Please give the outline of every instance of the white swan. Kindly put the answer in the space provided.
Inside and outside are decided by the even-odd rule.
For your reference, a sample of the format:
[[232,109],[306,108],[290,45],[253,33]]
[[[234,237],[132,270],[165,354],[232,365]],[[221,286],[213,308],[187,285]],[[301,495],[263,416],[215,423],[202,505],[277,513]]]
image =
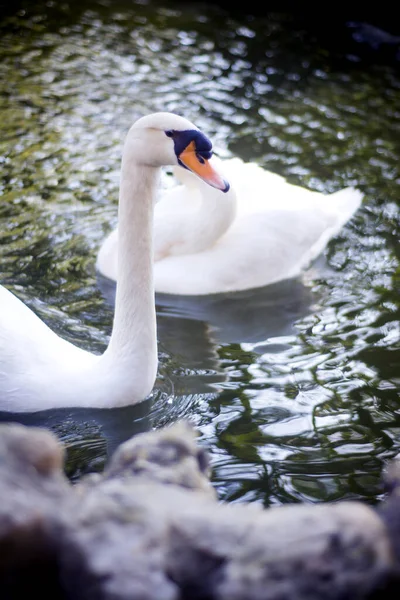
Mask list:
[[109,344],[102,356],[94,355],[75,346],[58,336],[10,291],[0,285],[0,410],[16,412],[28,412],[61,407],[92,407],[107,408],[133,404],[144,400],[152,390],[157,372],[157,347],[152,255],[152,230],[153,206],[161,166],[183,164],[219,190],[226,191],[229,186],[211,164],[211,142],[188,120],[170,113],[154,113],[135,122],[129,131],[123,148],[119,202],[119,265],[114,322]]
[[[265,170],[254,163],[245,163],[238,158],[220,161],[220,168],[232,186],[221,203],[217,192],[180,167],[175,168],[174,173],[182,184],[165,192],[155,207],[154,232],[154,279],[156,292],[183,295],[200,295],[239,291],[263,286],[299,275],[324,249],[331,238],[336,235],[359,207],[363,196],[361,192],[350,187],[328,195],[288,183],[283,177]],[[97,258],[96,267],[103,276],[115,280],[117,272],[117,249],[118,229],[110,233],[101,246]]]

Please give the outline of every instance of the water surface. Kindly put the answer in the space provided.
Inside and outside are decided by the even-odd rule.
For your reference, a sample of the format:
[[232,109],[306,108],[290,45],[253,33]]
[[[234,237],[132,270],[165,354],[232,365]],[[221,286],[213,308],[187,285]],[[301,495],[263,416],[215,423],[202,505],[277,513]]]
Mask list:
[[112,290],[95,276],[94,261],[101,240],[116,223],[119,166],[123,136],[134,119],[148,112],[167,110],[182,113],[209,134],[220,157],[239,156],[285,176],[291,182],[326,193],[354,184],[365,193],[364,205],[301,281],[290,281],[250,293],[194,299],[157,296],[160,372],[152,398],[136,407],[109,411],[50,411],[17,419],[52,428],[68,446],[67,472],[73,480],[87,472],[102,469],[108,452],[133,433],[163,426],[183,417],[195,424],[211,457],[214,484],[221,499],[277,504],[293,501],[324,501],[355,497],[373,503],[381,497],[380,475],[387,460],[397,454],[400,446],[399,385],[399,238],[400,80],[397,50],[392,44],[377,48],[348,26],[333,46],[295,22],[292,14],[245,15],[212,6],[166,2],[82,2],[22,4],[0,20],[0,279],[63,337],[89,350],[101,353],[108,341],[112,320]]

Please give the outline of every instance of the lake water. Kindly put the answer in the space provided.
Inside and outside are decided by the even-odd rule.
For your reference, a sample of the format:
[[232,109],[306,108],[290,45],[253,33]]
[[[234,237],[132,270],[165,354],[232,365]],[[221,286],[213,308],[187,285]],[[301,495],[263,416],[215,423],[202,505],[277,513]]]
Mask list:
[[399,242],[400,80],[398,46],[355,23],[342,27],[335,45],[307,29],[290,14],[242,15],[213,6],[162,2],[74,2],[23,3],[0,19],[0,279],[63,337],[91,351],[102,352],[111,330],[113,287],[97,279],[94,266],[97,249],[117,220],[117,195],[122,140],[132,121],[143,114],[160,110],[179,111],[209,134],[220,157],[239,156],[285,176],[290,182],[327,193],[352,184],[365,192],[364,205],[301,280],[285,282],[256,291],[197,299],[157,296],[160,371],[152,397],[138,406],[106,411],[63,410],[19,416],[2,413],[1,418],[50,427],[68,446],[66,471],[73,481],[88,472],[102,469],[110,451],[134,433],[161,427],[185,417],[200,431],[199,441],[209,452],[213,469],[212,480],[221,500],[259,502],[266,506],[297,501],[320,502],[354,497],[374,504],[382,496],[381,473],[387,461],[400,450]]

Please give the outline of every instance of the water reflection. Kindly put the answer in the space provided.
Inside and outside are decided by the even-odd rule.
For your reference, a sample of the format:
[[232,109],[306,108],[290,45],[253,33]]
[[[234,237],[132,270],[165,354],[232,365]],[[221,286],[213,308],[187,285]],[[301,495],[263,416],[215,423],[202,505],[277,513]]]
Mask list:
[[62,336],[94,352],[101,352],[108,342],[113,314],[113,288],[106,289],[96,277],[93,263],[102,238],[115,226],[121,141],[133,119],[148,111],[170,110],[182,113],[210,134],[221,157],[237,155],[287,177],[290,181],[326,193],[352,184],[365,193],[365,205],[329,246],[323,259],[308,272],[306,284],[293,280],[254,293],[191,299],[156,296],[160,351],[160,372],[153,398],[137,407],[112,411],[58,411],[15,417],[52,428],[68,445],[68,473],[73,479],[88,471],[101,469],[114,445],[138,431],[159,427],[185,417],[198,427],[201,442],[211,453],[214,483],[221,498],[234,502],[248,500],[267,505],[300,500],[322,501],[356,497],[374,502],[381,496],[380,475],[386,460],[400,451],[399,384],[399,181],[400,81],[393,43],[376,49],[365,38],[366,28],[342,26],[333,39],[323,33],[316,19],[311,24],[290,14],[238,15],[235,10],[170,2],[82,2],[78,3],[21,3],[0,20],[0,248],[0,278]]
[[[261,288],[226,294],[225,293],[202,296],[178,296],[156,293],[156,300],[158,331],[161,343],[168,338],[170,344],[169,351],[184,356],[194,352],[190,347],[193,341],[188,334],[186,326],[190,322],[193,328],[197,322],[200,331],[207,322],[209,345],[225,343],[257,343],[272,337],[283,336],[294,332],[293,326],[296,320],[310,314],[317,304],[318,294],[314,292],[302,280],[292,279]],[[109,304],[114,307],[115,293],[115,283],[98,274],[97,279],[99,287]],[[200,348],[195,349],[195,360],[204,353],[200,339]]]
[[119,445],[131,436],[141,432],[147,431],[151,428],[150,413],[151,399],[138,405],[124,408],[107,410],[93,409],[59,409],[26,414],[16,414],[0,412],[0,422],[16,422],[30,426],[45,427],[57,435],[63,442],[66,448],[67,456],[67,473],[72,480],[77,479],[85,473],[102,470],[106,462]]

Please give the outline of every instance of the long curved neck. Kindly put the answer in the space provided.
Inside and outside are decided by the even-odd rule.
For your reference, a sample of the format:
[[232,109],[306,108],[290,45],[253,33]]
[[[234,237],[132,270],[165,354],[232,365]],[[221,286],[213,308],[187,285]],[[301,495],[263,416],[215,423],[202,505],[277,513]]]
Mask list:
[[[152,258],[153,252],[152,236],[154,196],[160,169],[137,164],[131,157],[127,156],[124,152],[122,160],[118,220],[118,266],[114,321],[110,342],[102,358],[111,362],[110,367],[116,371],[122,372],[128,388],[132,382],[134,395],[148,395],[153,386],[157,369],[157,340]],[[143,384],[143,391],[137,390]]]
[[[164,208],[159,212],[156,208],[155,237],[155,250],[154,257],[156,261],[171,255],[181,255],[201,252],[209,248],[218,241],[221,236],[228,230],[235,218],[237,206],[235,193],[232,189],[225,193],[213,188],[200,181],[183,180],[179,190],[178,206],[182,206],[184,210],[171,213],[165,212]],[[163,204],[168,206],[168,197]]]
[[196,251],[200,251],[211,246],[225,233],[232,223],[236,215],[236,198],[232,190],[225,193],[211,188],[202,183],[200,189],[201,201],[196,215],[195,226],[198,234],[194,237],[198,247]]

